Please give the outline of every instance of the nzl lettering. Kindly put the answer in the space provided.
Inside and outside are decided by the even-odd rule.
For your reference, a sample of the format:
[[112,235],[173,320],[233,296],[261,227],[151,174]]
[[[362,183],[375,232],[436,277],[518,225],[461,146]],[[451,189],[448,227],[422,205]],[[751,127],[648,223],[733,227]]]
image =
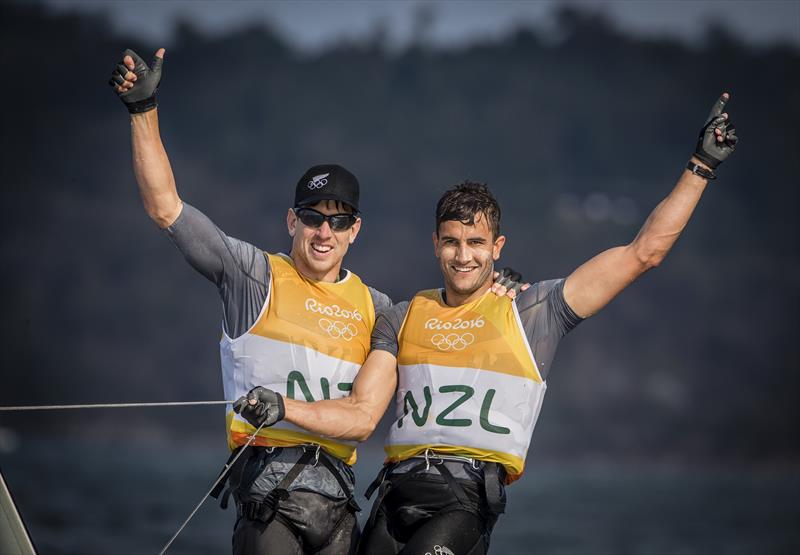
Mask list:
[[[299,389],[307,402],[314,402],[315,400],[309,388],[306,380],[302,373],[298,371],[293,371],[289,373],[287,380],[286,397],[292,399],[296,399],[295,392],[296,385]],[[320,388],[322,392],[323,399],[330,400],[330,381],[326,378],[322,377],[320,380]],[[337,388],[339,391],[348,392],[352,389],[352,383],[338,383]]]
[[[442,394],[461,393],[435,419],[436,424],[441,426],[462,427],[472,426],[472,420],[468,418],[447,418],[451,413],[475,394],[474,388],[464,385],[443,385],[437,391]],[[411,391],[407,391],[404,397],[404,413],[397,423],[397,427],[401,428],[404,424],[404,419],[409,413],[410,406],[412,419],[416,426],[421,427],[425,424],[428,418],[432,402],[431,389],[426,385],[423,389],[424,405],[421,411],[418,403]],[[494,425],[489,422],[489,414],[496,391],[495,389],[488,389],[484,395],[479,417],[480,425],[486,431],[498,434],[509,434],[511,429],[501,426]]]

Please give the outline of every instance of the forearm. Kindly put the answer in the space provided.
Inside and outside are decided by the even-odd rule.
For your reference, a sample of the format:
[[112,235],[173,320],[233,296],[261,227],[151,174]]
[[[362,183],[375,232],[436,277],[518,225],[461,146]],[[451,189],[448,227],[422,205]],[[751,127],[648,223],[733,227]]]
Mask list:
[[172,224],[181,212],[181,201],[178,195],[172,170],[160,136],[157,109],[131,115],[131,134],[133,167],[144,207],[149,217],[161,228],[165,228]]
[[285,399],[285,419],[290,422],[311,432],[333,438],[365,441],[373,432],[394,395],[397,382],[395,355],[382,349],[373,349],[359,371],[349,396],[337,399],[312,402],[307,402]]
[[379,419],[374,416],[364,407],[350,397],[345,397],[340,399],[311,402],[306,402],[289,399],[284,399],[286,415],[285,420],[310,432],[331,438],[361,441],[368,439],[377,425]]
[[[708,183],[706,179],[694,174],[688,170],[684,170],[678,182],[672,191],[651,213],[629,248],[633,250],[637,258],[642,264],[645,270],[659,265],[675,243],[691,217]],[[696,163],[700,163],[698,159],[692,158]]]

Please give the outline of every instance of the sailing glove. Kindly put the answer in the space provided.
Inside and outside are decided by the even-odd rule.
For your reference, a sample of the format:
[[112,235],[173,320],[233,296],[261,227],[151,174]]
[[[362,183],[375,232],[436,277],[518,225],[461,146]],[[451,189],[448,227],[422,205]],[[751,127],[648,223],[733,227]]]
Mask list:
[[[122,56],[122,60],[115,66],[108,84],[115,88],[124,83],[126,74],[131,71],[136,74],[137,78],[132,88],[117,94],[128,109],[130,113],[139,113],[148,111],[157,107],[156,94],[162,75],[163,58],[154,57],[150,68],[139,55],[130,49],[126,49]],[[131,56],[134,62],[134,69],[130,71],[124,62],[125,56]]]
[[509,267],[504,267],[500,272],[500,274],[494,282],[498,284],[506,287],[508,291],[513,291],[517,294],[519,294],[521,288],[524,284],[524,281],[520,273]]
[[263,425],[267,427],[275,424],[283,419],[285,415],[285,407],[282,395],[264,387],[259,386],[250,390],[247,395],[239,398],[233,405],[234,411],[239,414],[248,422],[253,426],[257,428]]
[[[735,127],[724,112],[725,106],[730,98],[726,93],[719,98],[710,111],[706,124],[701,128],[694,155],[713,170],[729,156],[734,150],[738,140]],[[717,140],[716,128],[721,130],[722,141]]]

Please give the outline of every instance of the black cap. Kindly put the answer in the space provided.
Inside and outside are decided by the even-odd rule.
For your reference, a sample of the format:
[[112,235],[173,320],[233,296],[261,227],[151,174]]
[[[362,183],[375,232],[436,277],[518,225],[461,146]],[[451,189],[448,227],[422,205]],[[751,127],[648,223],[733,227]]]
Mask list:
[[334,164],[325,164],[311,167],[303,175],[298,182],[296,188],[294,206],[301,206],[316,203],[323,200],[331,200],[343,202],[358,212],[359,194],[359,184],[357,178],[350,172],[341,166]]

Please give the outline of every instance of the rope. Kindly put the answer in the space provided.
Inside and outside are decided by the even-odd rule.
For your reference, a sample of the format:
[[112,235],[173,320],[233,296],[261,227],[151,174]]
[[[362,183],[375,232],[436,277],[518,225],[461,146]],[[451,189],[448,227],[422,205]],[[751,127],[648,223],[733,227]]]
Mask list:
[[223,401],[198,401],[176,402],[157,402],[135,403],[116,403],[94,404],[54,405],[22,406],[0,406],[0,412],[5,411],[22,411],[45,410],[78,409],[111,408],[159,407],[209,405],[232,404],[236,401],[221,400]]
[[175,533],[164,546],[158,555],[163,555],[197,512],[205,501],[211,494],[217,486],[220,481],[227,477],[227,470],[232,467],[238,459],[251,444],[255,440],[258,433],[264,425],[263,422],[253,433],[248,440],[233,459],[226,464],[219,476],[182,524]]
[[[46,410],[75,409],[118,408],[157,407],[183,406],[234,404],[236,401],[223,400],[221,401],[202,401],[168,402],[124,403],[86,404],[62,405],[13,406],[0,406],[0,412]],[[209,497],[220,481],[226,477],[227,471],[253,442],[264,425],[263,422],[254,432],[232,460],[226,464],[223,470],[207,492],[178,529],[158,554],[163,555],[197,512],[205,501]]]

